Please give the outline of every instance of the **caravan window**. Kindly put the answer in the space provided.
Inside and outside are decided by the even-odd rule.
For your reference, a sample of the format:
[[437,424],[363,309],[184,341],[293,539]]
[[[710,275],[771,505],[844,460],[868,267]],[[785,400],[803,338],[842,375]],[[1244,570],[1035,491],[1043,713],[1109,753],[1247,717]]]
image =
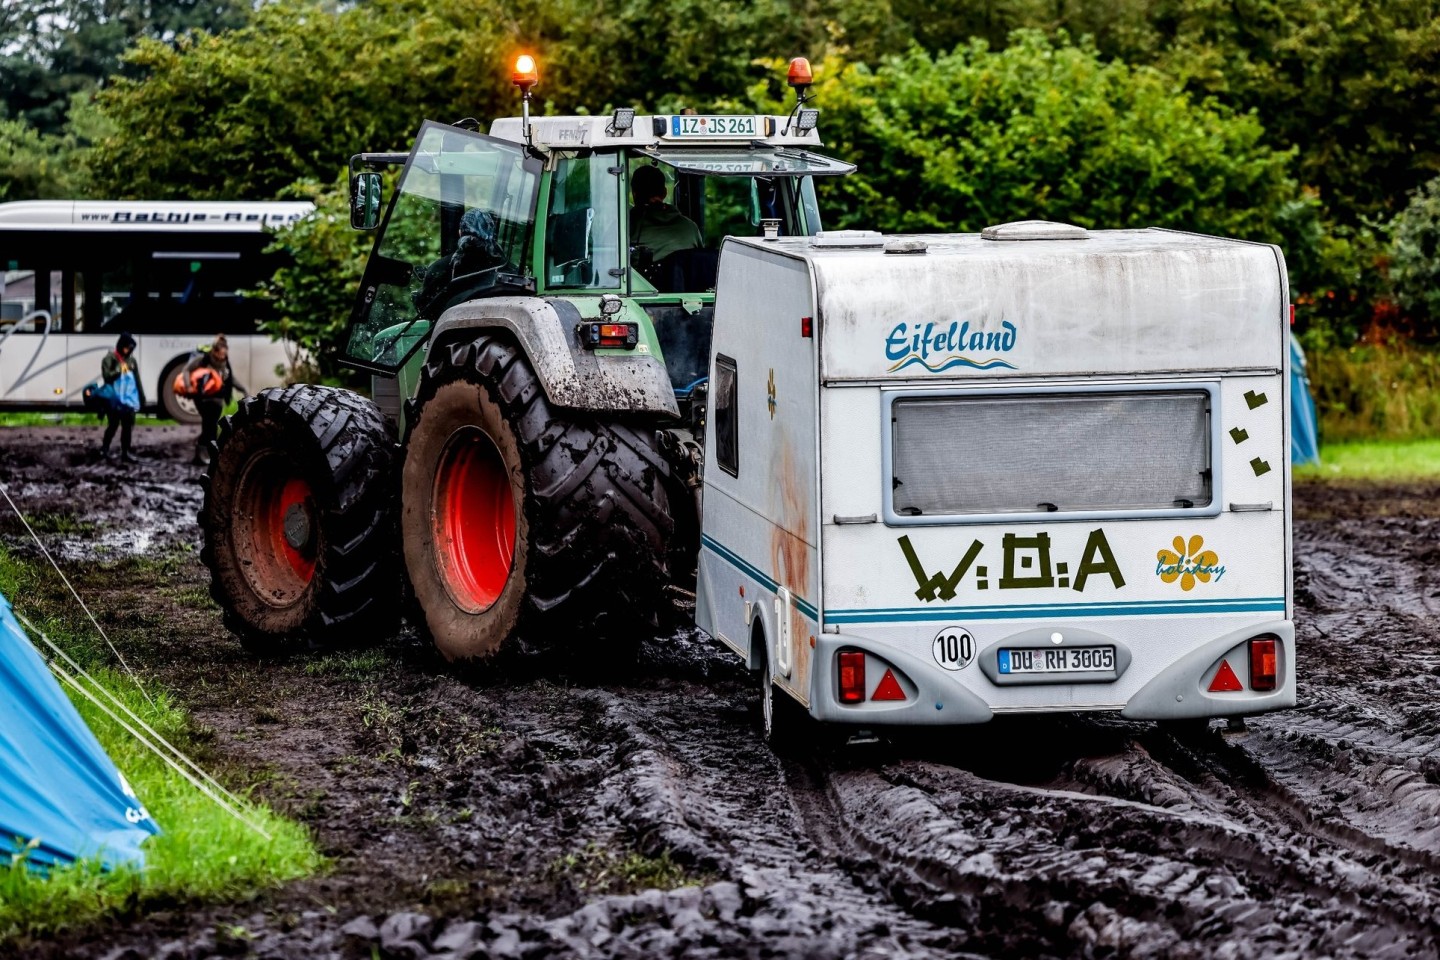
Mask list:
[[737,370],[735,361],[723,355],[717,355],[714,380],[715,402],[714,428],[717,463],[727,472],[738,477],[738,441]]
[[1141,512],[1156,515],[1212,511],[1217,500],[1212,467],[1214,389],[1201,386],[1190,389],[1067,389],[942,395],[917,393],[890,395],[889,490],[892,520],[903,523],[948,518],[1013,520],[1020,514],[1037,518],[1062,514],[1100,515]]

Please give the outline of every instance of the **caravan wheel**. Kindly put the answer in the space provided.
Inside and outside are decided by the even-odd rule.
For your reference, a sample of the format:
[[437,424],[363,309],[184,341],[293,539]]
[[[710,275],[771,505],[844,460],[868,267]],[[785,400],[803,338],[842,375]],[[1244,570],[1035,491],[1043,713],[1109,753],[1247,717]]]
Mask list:
[[394,431],[373,403],[347,390],[302,385],[268,390],[242,401],[236,413],[224,420],[205,481],[206,493],[200,519],[204,540],[202,559],[212,572],[211,592],[224,611],[227,625],[252,650],[269,653],[315,645],[351,644],[383,638],[397,626],[399,583],[394,536]]

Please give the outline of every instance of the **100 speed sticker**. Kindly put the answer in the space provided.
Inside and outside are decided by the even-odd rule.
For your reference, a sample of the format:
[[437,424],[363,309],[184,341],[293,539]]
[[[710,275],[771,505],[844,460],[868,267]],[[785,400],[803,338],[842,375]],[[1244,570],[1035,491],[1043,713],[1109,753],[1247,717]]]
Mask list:
[[958,671],[964,669],[973,661],[976,650],[975,640],[964,628],[957,626],[948,626],[941,629],[933,641],[932,654],[938,665],[949,671]]

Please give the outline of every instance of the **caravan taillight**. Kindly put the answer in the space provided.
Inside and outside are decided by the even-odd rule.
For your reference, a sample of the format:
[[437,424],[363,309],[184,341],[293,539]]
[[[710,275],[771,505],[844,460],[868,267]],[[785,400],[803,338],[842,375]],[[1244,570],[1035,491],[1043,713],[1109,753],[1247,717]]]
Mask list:
[[847,651],[838,653],[839,689],[839,702],[850,704],[863,702],[866,694],[865,673],[865,653],[858,651]]
[[1277,642],[1275,638],[1267,636],[1250,639],[1250,688],[1255,691],[1274,691],[1277,685]]

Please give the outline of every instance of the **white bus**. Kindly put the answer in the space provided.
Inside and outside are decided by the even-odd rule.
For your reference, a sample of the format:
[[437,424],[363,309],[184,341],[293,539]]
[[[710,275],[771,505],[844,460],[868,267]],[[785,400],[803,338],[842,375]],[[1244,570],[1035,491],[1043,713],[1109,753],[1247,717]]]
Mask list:
[[170,386],[176,373],[197,348],[222,332],[227,335],[234,380],[252,392],[283,383],[283,372],[297,360],[298,347],[258,333],[257,324],[266,317],[267,304],[241,294],[274,273],[281,259],[262,252],[270,239],[264,228],[286,225],[310,215],[314,208],[307,202],[22,201],[0,204],[0,410],[62,410],[82,407],[83,388],[99,377],[101,360],[123,331],[137,339],[136,355],[149,410],[186,423],[199,421],[193,403],[175,396]]

